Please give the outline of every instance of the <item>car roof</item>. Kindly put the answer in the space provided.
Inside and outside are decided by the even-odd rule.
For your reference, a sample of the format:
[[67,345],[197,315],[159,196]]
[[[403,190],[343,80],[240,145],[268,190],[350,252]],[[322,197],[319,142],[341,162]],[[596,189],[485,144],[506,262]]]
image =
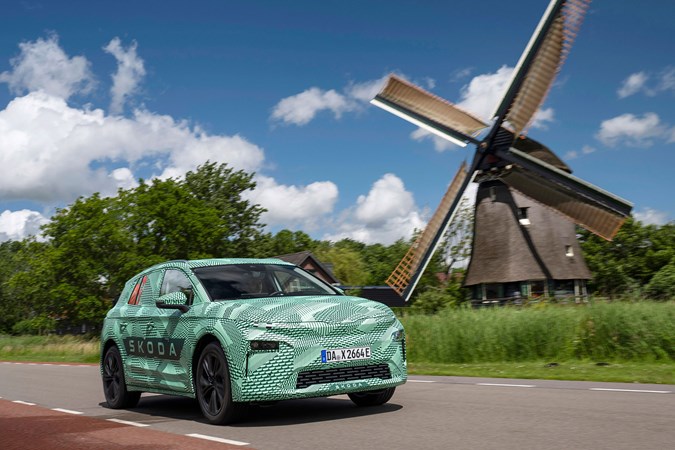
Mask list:
[[294,265],[277,258],[207,258],[209,259],[185,260],[172,260],[157,264],[144,270],[142,273],[159,269],[174,267],[180,267],[188,269],[193,269],[203,267],[227,265],[250,264],[275,264],[280,265],[292,266]]

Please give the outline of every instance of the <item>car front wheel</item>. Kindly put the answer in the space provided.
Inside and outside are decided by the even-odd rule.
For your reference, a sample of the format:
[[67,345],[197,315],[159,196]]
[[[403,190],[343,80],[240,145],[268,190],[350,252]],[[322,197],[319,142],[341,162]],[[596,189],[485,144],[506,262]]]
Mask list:
[[381,405],[389,401],[392,397],[395,391],[395,387],[388,388],[379,390],[353,393],[348,394],[349,398],[358,406],[362,407],[367,406],[376,406]]
[[238,416],[239,408],[232,400],[230,376],[226,358],[220,345],[216,342],[212,342],[205,347],[200,356],[198,361],[195,380],[197,399],[203,415],[211,424],[224,424],[233,422]]
[[106,352],[103,361],[103,372],[102,377],[104,393],[108,406],[113,409],[131,408],[137,405],[142,392],[130,392],[127,390],[121,356],[119,350],[116,346],[112,346]]

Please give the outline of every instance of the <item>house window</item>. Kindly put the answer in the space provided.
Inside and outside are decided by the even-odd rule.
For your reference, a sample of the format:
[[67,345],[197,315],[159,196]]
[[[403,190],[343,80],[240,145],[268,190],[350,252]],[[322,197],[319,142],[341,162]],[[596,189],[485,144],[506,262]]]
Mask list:
[[565,248],[565,255],[568,257],[573,257],[574,255],[573,247],[570,245],[566,245]]
[[528,207],[522,207],[518,208],[518,215],[519,223],[524,226],[527,226],[531,224],[531,223],[528,216]]

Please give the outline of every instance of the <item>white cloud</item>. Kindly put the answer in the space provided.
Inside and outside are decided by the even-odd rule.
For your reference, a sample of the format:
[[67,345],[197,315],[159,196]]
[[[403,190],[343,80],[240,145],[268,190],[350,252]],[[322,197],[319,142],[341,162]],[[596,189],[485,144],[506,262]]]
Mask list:
[[606,145],[613,146],[620,143],[628,146],[645,147],[652,145],[655,139],[670,139],[673,131],[665,125],[661,123],[659,116],[655,113],[649,112],[640,117],[627,113],[602,122],[600,129],[596,135],[596,138]]
[[668,223],[668,213],[661,211],[656,210],[648,207],[644,207],[641,211],[634,213],[635,219],[641,222],[646,225],[663,225]]
[[623,82],[617,93],[620,98],[624,98],[641,92],[645,95],[652,97],[668,91],[675,94],[675,67],[669,66],[657,73],[648,73],[643,71],[632,74],[627,78]]
[[382,178],[375,182],[368,194],[359,197],[355,206],[346,212],[338,225],[336,233],[324,237],[324,239],[335,241],[346,238],[350,238],[366,243],[376,243],[390,244],[401,238],[410,238],[415,230],[420,230],[424,228],[425,222],[415,204],[412,194],[406,190],[402,180],[392,174],[385,174]]
[[359,111],[378,93],[386,81],[387,76],[377,79],[359,83],[350,83],[344,90],[343,94],[332,89],[327,91],[317,87],[313,87],[295,95],[282,99],[273,109],[271,119],[285,123],[302,126],[310,122],[322,111],[331,111],[337,120],[346,112]]
[[630,75],[623,83],[617,92],[617,93],[620,98],[624,98],[634,94],[640,91],[645,85],[649,77],[645,72],[639,72]]
[[[378,79],[368,81],[360,83],[351,83],[345,90],[347,97],[349,98],[366,104],[376,96],[383,87],[388,78],[388,74]],[[434,81],[428,78],[427,82],[432,82]]]
[[69,57],[58,44],[58,36],[54,34],[45,39],[38,39],[33,42],[24,42],[19,44],[21,52],[17,57],[11,59],[12,72],[6,71],[0,74],[0,81],[8,84],[11,92],[18,94],[40,90],[67,100],[71,96],[76,93],[87,93],[93,88],[94,80],[90,70],[90,64],[86,58],[82,56]]
[[18,241],[32,235],[38,236],[40,232],[40,227],[48,222],[48,219],[38,212],[23,209],[18,211],[10,211],[6,210],[0,213],[0,242],[4,242],[10,240]]
[[460,96],[460,100],[457,104],[458,107],[469,112],[485,121],[491,120],[492,116],[510,83],[514,68],[503,65],[494,73],[489,73],[476,76],[466,85],[461,89]]
[[272,114],[272,119],[281,121],[287,124],[304,125],[313,120],[317,113],[327,109],[332,112],[337,119],[346,111],[353,109],[354,107],[347,97],[338,93],[334,90],[325,91],[316,87],[312,87],[302,93],[282,99],[274,108]]
[[535,113],[531,126],[534,128],[543,129],[547,129],[547,124],[554,121],[554,112],[553,108],[548,107],[550,108],[540,109]]
[[[133,117],[108,116],[100,109],[73,109],[61,98],[39,91],[12,100],[5,110],[0,111],[0,166],[13,168],[13,175],[0,177],[0,196],[6,199],[26,199],[49,202],[67,202],[81,195],[87,195],[97,191],[110,195],[120,187],[129,187],[133,179],[132,170],[141,159],[151,157],[162,157],[164,161],[158,171],[163,171],[162,176],[179,176],[207,161],[227,163],[234,168],[250,171],[260,168],[264,158],[263,150],[239,136],[209,135],[185,122],[176,121],[172,118],[141,110],[136,111]],[[111,162],[114,168],[108,170],[102,162]]]
[[117,115],[123,111],[125,100],[131,95],[136,92],[139,84],[145,75],[145,69],[143,60],[136,55],[137,44],[134,40],[125,50],[119,38],[115,37],[103,50],[112,55],[116,58],[118,65],[116,73],[112,75],[113,83],[111,90],[111,99],[110,112]]
[[263,215],[261,220],[268,225],[281,225],[287,227],[293,224],[302,224],[304,230],[312,230],[323,217],[332,212],[338,197],[338,187],[331,181],[315,182],[306,186],[280,185],[272,178],[258,175],[255,180],[257,184],[255,191],[244,194],[249,200],[260,205],[267,210]]

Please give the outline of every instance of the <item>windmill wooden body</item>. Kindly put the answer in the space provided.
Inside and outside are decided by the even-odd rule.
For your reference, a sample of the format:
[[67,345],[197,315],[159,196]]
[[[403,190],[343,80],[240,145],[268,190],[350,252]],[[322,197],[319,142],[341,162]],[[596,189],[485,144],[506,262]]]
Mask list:
[[572,175],[568,167],[549,149],[524,135],[528,125],[542,103],[569,51],[590,0],[552,0],[544,14],[516,67],[509,87],[488,124],[442,99],[394,75],[390,75],[385,88],[370,102],[460,146],[474,144],[476,149],[471,165],[461,165],[428,225],[386,282],[405,302],[409,299],[445,232],[469,183],[479,182],[473,253],[465,284],[473,286],[477,299],[486,301],[487,297],[504,298],[517,292],[523,295],[550,293],[558,287],[583,295],[586,280],[590,278],[575,237],[575,223],[607,239],[611,239],[629,214],[632,207],[630,203]]

